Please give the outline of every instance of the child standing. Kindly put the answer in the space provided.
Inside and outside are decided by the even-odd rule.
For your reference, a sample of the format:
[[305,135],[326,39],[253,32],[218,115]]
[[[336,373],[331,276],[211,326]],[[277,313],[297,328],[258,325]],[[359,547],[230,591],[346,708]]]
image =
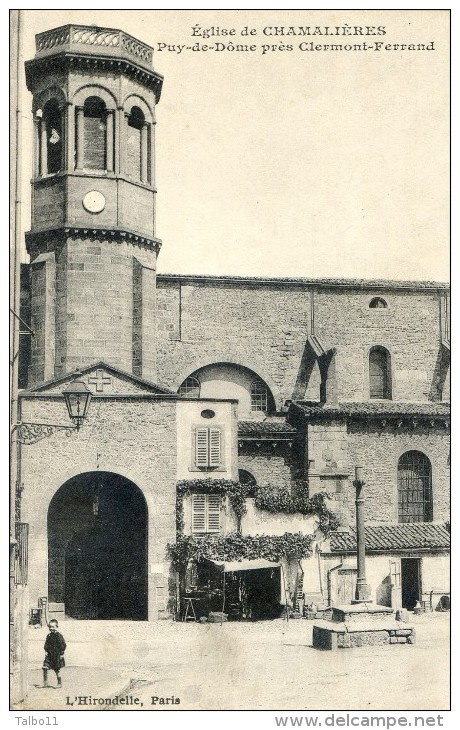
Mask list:
[[58,687],[62,687],[62,680],[60,676],[60,669],[65,665],[64,654],[66,647],[66,643],[63,636],[58,630],[58,621],[52,618],[49,623],[49,628],[50,632],[47,636],[44,646],[45,653],[45,657],[43,665],[43,686],[48,688],[48,670],[51,669],[56,673]]

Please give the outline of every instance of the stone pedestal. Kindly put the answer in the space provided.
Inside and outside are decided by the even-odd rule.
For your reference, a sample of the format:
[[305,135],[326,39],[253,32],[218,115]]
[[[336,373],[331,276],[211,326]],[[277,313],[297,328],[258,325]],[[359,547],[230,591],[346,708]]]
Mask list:
[[346,604],[333,608],[332,620],[324,620],[316,621],[313,627],[313,648],[332,650],[342,648],[353,648],[363,646],[415,644],[415,626],[396,620],[394,610],[388,607],[376,605],[370,606],[363,604]]

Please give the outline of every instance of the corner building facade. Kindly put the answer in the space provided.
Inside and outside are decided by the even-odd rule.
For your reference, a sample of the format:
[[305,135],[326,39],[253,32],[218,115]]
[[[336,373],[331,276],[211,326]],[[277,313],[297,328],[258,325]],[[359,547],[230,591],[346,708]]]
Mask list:
[[[45,596],[52,614],[85,619],[115,618],[149,620],[183,614],[185,600],[197,589],[197,602],[215,578],[193,559],[179,571],[167,547],[185,538],[216,540],[227,535],[278,537],[298,534],[312,538],[310,555],[284,556],[268,567],[257,561],[231,579],[247,595],[265,596],[244,606],[225,606],[237,617],[267,618],[287,604],[297,612],[310,603],[323,607],[352,599],[356,580],[354,469],[362,465],[366,483],[367,578],[375,602],[412,609],[417,600],[445,606],[449,595],[449,301],[447,285],[434,282],[289,279],[156,275],[156,260],[161,245],[155,230],[154,128],[163,79],[152,67],[153,49],[119,30],[70,25],[38,34],[36,58],[26,63],[27,85],[32,94],[35,135],[31,231],[25,235],[30,261],[25,272],[24,310],[34,334],[21,398],[21,470],[18,480],[17,521],[28,526],[29,583],[32,605]],[[63,421],[62,390],[78,379],[93,393],[88,415],[78,432],[54,427]],[[333,531],[320,522],[320,514],[294,507],[317,495],[335,520]],[[230,497],[229,483],[244,486],[246,510],[238,516]]]

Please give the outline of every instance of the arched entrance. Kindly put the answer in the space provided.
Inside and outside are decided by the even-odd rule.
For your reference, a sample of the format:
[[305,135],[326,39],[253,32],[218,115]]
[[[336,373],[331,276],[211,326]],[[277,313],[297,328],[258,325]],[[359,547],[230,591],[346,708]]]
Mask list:
[[116,619],[147,620],[147,505],[141,490],[130,480],[109,472],[90,472],[74,477],[61,486],[51,501],[48,512],[48,593],[50,602],[65,603],[65,613],[71,617],[85,619]]

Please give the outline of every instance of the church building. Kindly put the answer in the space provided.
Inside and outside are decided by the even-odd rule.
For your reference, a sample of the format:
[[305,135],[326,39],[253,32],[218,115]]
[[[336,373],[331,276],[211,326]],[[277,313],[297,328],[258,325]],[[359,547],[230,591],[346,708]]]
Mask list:
[[153,49],[120,30],[69,24],[37,35],[35,57],[25,63],[35,129],[31,225],[25,241],[31,262],[23,266],[22,316],[34,333],[22,343],[19,440],[20,462],[16,500],[17,537],[23,548],[28,535],[28,581],[31,607],[46,598],[50,614],[81,619],[150,620],[223,612],[231,618],[269,618],[313,604],[325,607],[352,599],[356,582],[355,469],[361,466],[365,484],[367,578],[373,602],[412,610],[418,601],[433,608],[445,606],[449,590],[449,425],[449,286],[435,282],[182,275],[155,273],[161,246],[155,222],[155,114],[164,79],[152,66]]

